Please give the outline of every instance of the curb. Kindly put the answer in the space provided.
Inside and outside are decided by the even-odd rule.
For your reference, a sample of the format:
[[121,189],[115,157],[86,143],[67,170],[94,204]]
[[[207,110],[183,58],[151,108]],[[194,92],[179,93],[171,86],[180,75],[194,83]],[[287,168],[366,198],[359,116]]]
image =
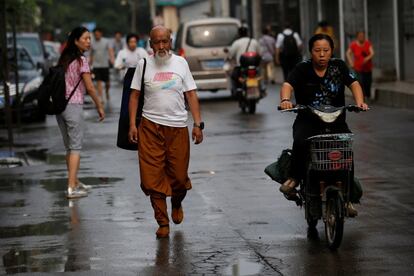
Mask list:
[[381,105],[400,108],[414,109],[414,94],[411,94],[404,91],[395,90],[388,88],[384,88],[379,87],[375,88],[375,102]]

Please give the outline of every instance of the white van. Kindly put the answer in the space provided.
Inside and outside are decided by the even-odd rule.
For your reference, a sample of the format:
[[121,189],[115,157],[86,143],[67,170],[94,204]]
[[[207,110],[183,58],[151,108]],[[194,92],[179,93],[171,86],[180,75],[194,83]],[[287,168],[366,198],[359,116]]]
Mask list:
[[198,90],[207,90],[215,92],[220,89],[229,89],[229,81],[226,73],[223,67],[227,55],[223,50],[230,47],[233,42],[238,36],[238,28],[242,25],[238,19],[230,18],[208,18],[185,22],[180,27],[176,36],[174,48],[177,54],[186,58],[196,83]]

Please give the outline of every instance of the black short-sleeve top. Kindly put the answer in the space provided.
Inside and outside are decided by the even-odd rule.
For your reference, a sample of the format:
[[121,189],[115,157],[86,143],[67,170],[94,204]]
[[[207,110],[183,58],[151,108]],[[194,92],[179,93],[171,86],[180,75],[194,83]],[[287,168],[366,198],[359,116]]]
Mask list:
[[328,63],[328,67],[323,77],[319,77],[316,73],[313,67],[310,59],[299,63],[296,66],[288,76],[287,82],[293,87],[297,104],[317,106],[322,105],[330,105],[338,107],[345,105],[345,94],[344,96],[345,85],[349,87],[354,82],[357,80],[355,76],[348,68],[343,60],[333,58]]

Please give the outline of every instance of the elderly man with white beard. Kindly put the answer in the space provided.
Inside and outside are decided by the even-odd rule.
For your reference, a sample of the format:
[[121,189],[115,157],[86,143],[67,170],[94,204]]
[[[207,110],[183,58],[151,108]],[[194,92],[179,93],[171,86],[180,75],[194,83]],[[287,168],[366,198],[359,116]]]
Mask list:
[[204,124],[201,119],[199,104],[196,92],[196,86],[188,65],[185,59],[171,53],[172,40],[170,30],[162,26],[155,26],[150,33],[150,45],[155,54],[148,58],[144,76],[144,101],[142,117],[138,130],[136,126],[136,114],[141,86],[141,78],[145,60],[141,59],[136,69],[131,86],[132,91],[130,96],[129,109],[130,127],[128,136],[130,141],[138,144],[138,155],[142,190],[150,199],[154,212],[154,216],[159,226],[156,234],[157,238],[165,238],[169,236],[169,220],[167,208],[166,197],[171,196],[171,216],[174,223],[179,225],[183,220],[184,214],[182,204],[188,190],[192,188],[188,173],[190,150],[189,132],[187,126],[187,115],[185,100],[187,100],[194,122],[192,132],[192,138],[196,145],[203,141],[203,132]]

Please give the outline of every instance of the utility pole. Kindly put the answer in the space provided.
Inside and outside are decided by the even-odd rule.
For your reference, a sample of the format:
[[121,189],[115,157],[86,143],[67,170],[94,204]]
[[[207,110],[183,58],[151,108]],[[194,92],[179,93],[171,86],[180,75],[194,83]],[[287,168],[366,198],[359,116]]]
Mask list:
[[210,0],[210,8],[209,17],[215,17],[215,0]]
[[137,9],[136,0],[130,0],[131,15],[131,31],[132,33],[136,33],[137,27],[136,29],[137,25],[136,21],[137,15]]
[[16,97],[15,95],[16,105],[16,109],[15,109],[17,121],[17,127],[20,128],[21,124],[21,115],[20,117],[21,101],[19,87],[19,79],[18,62],[18,58],[16,33],[16,23],[17,25],[16,19],[17,15],[16,10],[15,8],[11,8],[10,13],[11,13],[12,21],[13,46],[14,55],[13,56],[14,69],[15,85]]
[[252,5],[252,30],[252,37],[259,38],[261,34],[262,27],[262,23],[261,0],[254,0],[256,1],[252,1],[251,5]]
[[[242,0],[241,3],[241,15],[242,21],[244,21],[247,25],[248,23],[248,10],[247,12],[248,5],[248,1],[246,0]],[[249,27],[251,27],[250,25]]]
[[0,44],[2,51],[1,50],[2,59],[1,57],[2,62],[0,70],[3,81],[4,91],[3,89],[5,100],[5,116],[8,132],[9,150],[12,151],[13,144],[14,144],[12,127],[12,117],[10,105],[10,98],[8,81],[9,77],[8,68],[7,39],[6,30],[7,32],[6,23],[6,5],[5,0],[0,0]]
[[230,8],[229,0],[222,0],[221,3],[221,16],[224,17],[230,17],[230,13],[229,6]]
[[151,18],[151,22],[152,26],[154,24],[154,20],[156,16],[156,5],[155,0],[149,0],[150,14]]

